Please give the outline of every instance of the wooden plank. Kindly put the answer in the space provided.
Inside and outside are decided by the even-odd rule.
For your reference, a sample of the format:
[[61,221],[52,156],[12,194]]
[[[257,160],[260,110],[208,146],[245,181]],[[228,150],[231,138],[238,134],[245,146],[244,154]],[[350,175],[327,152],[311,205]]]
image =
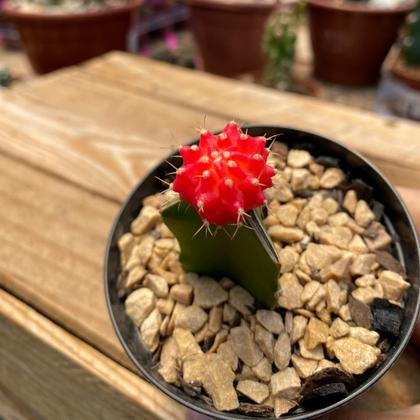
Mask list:
[[26,413],[31,412],[34,418],[39,417],[56,420],[79,419],[162,419],[169,419],[181,420],[185,418],[185,410],[154,387],[65,331],[4,291],[0,289],[0,327],[2,331],[2,345],[0,349],[0,382],[3,388],[16,390],[16,396],[25,402]]
[[185,69],[123,53],[112,53],[85,65],[85,70],[99,79],[105,80],[127,90],[136,91],[142,95],[153,95],[164,101],[200,110],[204,115],[215,115],[227,119],[234,119],[250,123],[276,124],[296,127],[318,133],[335,139],[357,149],[376,163],[394,183],[411,187],[419,186],[420,154],[420,125],[410,121],[385,117],[342,105],[328,103],[315,99],[286,93],[227,79],[204,73]]
[[83,191],[74,186],[66,184],[43,173],[0,155],[0,235],[2,242],[0,249],[0,285],[10,290],[55,321],[127,366],[131,366],[117,339],[108,316],[103,290],[102,271],[104,248],[113,219],[117,212],[118,205],[91,193]]
[[0,415],[2,419],[7,420],[39,420],[40,416],[36,413],[22,401],[16,397],[13,393],[1,386],[1,381],[0,383]]
[[416,124],[402,121],[393,122],[371,114],[336,105],[271,90],[118,53],[115,53],[88,64],[83,71],[77,68],[58,72],[30,83],[20,85],[13,91],[0,95],[0,148],[25,160],[106,196],[122,200],[138,178],[173,147],[195,136],[194,127],[202,126],[205,115],[207,129],[219,128],[230,118],[248,122],[292,125],[329,135],[358,148],[373,160],[395,184],[413,187],[420,185],[420,149],[415,139],[420,139],[420,130]]
[[[196,135],[195,127],[200,127],[203,122],[202,114],[193,110],[180,112],[178,107],[124,91],[115,87],[95,82],[95,78],[72,69],[67,72],[61,72],[27,85],[28,89],[7,92],[0,96],[0,150],[17,157],[112,199],[122,200],[141,176],[173,148]],[[216,118],[207,118],[207,124],[212,128],[218,128],[224,122]]]

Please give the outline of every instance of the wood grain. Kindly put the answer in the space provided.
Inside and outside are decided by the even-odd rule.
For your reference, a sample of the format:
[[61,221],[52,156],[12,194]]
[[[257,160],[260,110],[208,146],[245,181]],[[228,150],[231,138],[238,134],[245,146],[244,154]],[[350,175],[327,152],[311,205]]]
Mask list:
[[128,371],[94,349],[66,332],[4,291],[0,290],[0,327],[2,331],[2,345],[0,349],[0,383],[7,389],[18,390],[20,398],[25,401],[26,413],[31,412],[33,417],[58,420],[79,419],[83,420],[112,419],[167,419],[182,420],[185,416],[185,410],[134,374]]
[[119,205],[62,182],[34,169],[0,155],[0,235],[2,242],[0,249],[0,284],[8,289],[66,328],[126,365],[130,365],[118,342],[109,320],[105,303],[102,278],[102,265],[105,243],[114,217]]
[[138,179],[172,148],[196,135],[195,127],[205,125],[211,129],[218,128],[231,118],[248,123],[272,123],[299,127],[330,136],[356,148],[373,160],[395,184],[414,187],[420,185],[420,129],[418,124],[397,120],[392,120],[336,104],[332,105],[315,100],[188,70],[120,53],[114,53],[93,61],[82,68],[67,69],[26,84],[22,84],[12,91],[0,95],[0,149],[109,198],[122,200]]
[[[227,119],[234,119],[249,123],[278,124],[306,129],[335,139],[357,149],[371,159],[396,183],[413,187],[419,184],[418,172],[420,168],[420,125],[406,120],[384,117],[371,113],[342,105],[328,103],[315,99],[277,91],[250,84],[230,80],[200,72],[188,70],[138,57],[120,53],[112,53],[103,58],[94,60],[86,65],[85,70],[99,78],[122,87],[126,86],[142,95],[153,95],[164,101],[200,110],[207,115],[215,115]],[[405,170],[400,172],[402,162]]]
[[[197,130],[203,123],[203,113],[191,110],[181,110],[177,106],[163,103],[154,99],[143,97],[104,83],[98,83],[95,77],[73,68],[65,73],[53,74],[32,83],[30,89],[19,88],[0,96],[0,149],[10,154],[112,199],[122,200],[142,175],[179,144],[196,136]],[[212,129],[221,126],[225,121],[215,118],[208,118],[206,122]]]

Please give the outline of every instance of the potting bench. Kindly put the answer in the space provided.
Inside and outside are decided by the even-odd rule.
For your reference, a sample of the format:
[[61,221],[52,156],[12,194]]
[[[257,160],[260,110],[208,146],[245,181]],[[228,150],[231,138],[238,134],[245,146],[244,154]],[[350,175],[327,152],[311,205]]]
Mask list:
[[[77,67],[66,69],[14,87],[0,93],[0,318],[0,415],[5,418],[92,419],[158,418],[167,419],[184,419],[185,410],[141,379],[125,355],[111,326],[105,304],[102,281],[103,254],[108,233],[121,203],[141,176],[173,147],[194,137],[198,127],[219,128],[232,119],[242,122],[287,125],[318,132],[352,146],[376,163],[395,185],[415,188],[420,186],[420,124],[401,120],[388,119],[358,110],[179,68],[121,53],[112,53]],[[413,348],[408,348],[399,362],[374,388],[355,403],[359,408],[384,409],[403,407],[420,402],[417,373],[420,368],[420,358]]]

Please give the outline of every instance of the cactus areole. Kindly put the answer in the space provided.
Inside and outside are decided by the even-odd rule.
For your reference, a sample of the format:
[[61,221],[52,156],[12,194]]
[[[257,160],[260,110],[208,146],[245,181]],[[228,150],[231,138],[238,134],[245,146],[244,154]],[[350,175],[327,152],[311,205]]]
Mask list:
[[183,159],[183,165],[177,170],[176,177],[173,183],[173,190],[179,194],[181,199],[194,206],[203,221],[210,224],[221,225],[229,223],[238,224],[243,221],[247,211],[265,204],[264,189],[272,186],[272,178],[276,170],[267,164],[268,151],[265,146],[266,141],[265,137],[253,137],[243,132],[235,122],[229,122],[220,134],[214,134],[206,130],[201,130],[198,145],[185,145],[180,147],[180,154]]

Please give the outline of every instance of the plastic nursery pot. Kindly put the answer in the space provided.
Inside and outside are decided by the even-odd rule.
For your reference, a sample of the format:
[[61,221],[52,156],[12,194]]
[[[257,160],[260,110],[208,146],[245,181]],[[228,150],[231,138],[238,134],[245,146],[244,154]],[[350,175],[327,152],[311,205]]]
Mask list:
[[184,0],[191,10],[191,22],[194,38],[198,48],[203,70],[223,76],[233,77],[243,74],[251,74],[258,78],[262,76],[265,63],[262,47],[263,33],[267,19],[275,7],[275,2],[270,0],[257,0],[253,1],[239,0],[234,1],[226,0]]
[[314,75],[321,80],[346,85],[367,85],[375,83],[378,79],[381,65],[397,36],[400,27],[404,21],[406,14],[414,8],[415,4],[414,0],[409,0],[394,8],[385,8],[373,7],[366,4],[348,1],[316,0],[308,0],[308,7],[311,41],[314,54]]
[[14,9],[10,6],[6,8],[6,13],[16,25],[25,51],[27,54],[32,66],[37,73],[46,73],[60,68],[77,64],[94,57],[113,50],[125,50],[127,37],[134,15],[134,11],[141,5],[141,0],[132,0],[123,5],[73,13],[31,13]]
[[[389,350],[383,363],[379,366],[368,371],[361,377],[359,385],[350,392],[345,398],[328,404],[310,408],[299,407],[282,418],[300,420],[316,417],[336,409],[354,399],[375,384],[394,364],[408,342],[417,318],[420,302],[419,288],[420,284],[420,248],[414,225],[403,202],[395,190],[379,171],[363,157],[340,144],[320,136],[294,129],[269,126],[246,127],[250,135],[256,136],[264,134],[268,137],[278,134],[282,134],[279,138],[290,146],[306,149],[315,156],[326,156],[339,159],[339,166],[348,173],[350,180],[359,179],[373,187],[373,198],[385,205],[384,222],[393,237],[394,245],[394,253],[406,270],[408,280],[411,284],[405,299],[405,312],[399,336]],[[180,389],[164,381],[156,371],[156,362],[142,344],[134,325],[125,313],[123,301],[118,297],[117,285],[120,274],[120,258],[117,242],[121,235],[130,230],[130,225],[139,212],[143,198],[163,189],[156,177],[162,178],[173,169],[163,160],[136,186],[122,207],[112,228],[106,250],[104,272],[106,300],[113,325],[120,341],[128,355],[146,379],[172,398],[190,408],[208,416],[221,419],[246,419],[252,416],[218,411],[204,401],[190,396]],[[170,155],[167,159],[179,163],[179,159],[173,160]]]

